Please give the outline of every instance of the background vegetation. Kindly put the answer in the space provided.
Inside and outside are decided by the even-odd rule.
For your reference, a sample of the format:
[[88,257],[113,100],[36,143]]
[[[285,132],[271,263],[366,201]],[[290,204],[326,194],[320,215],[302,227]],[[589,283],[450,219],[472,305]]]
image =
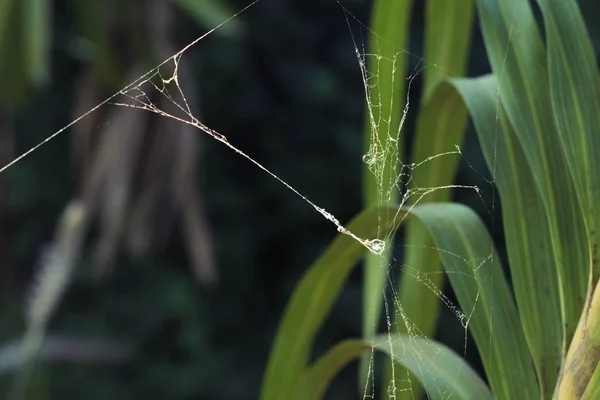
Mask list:
[[[198,131],[201,148],[198,185],[203,199],[219,277],[217,285],[208,286],[195,274],[179,218],[165,248],[141,260],[133,260],[121,251],[112,264],[112,272],[97,280],[94,241],[86,248],[77,275],[50,327],[50,331],[100,338],[131,346],[134,358],[118,367],[61,363],[59,368],[43,367],[35,381],[37,398],[214,398],[225,399],[256,398],[276,328],[289,295],[305,268],[316,258],[335,234],[331,224],[266,174]],[[334,1],[314,3],[263,0],[238,17],[239,28],[209,36],[183,56],[190,62],[191,79],[181,81],[184,90],[198,91],[201,106],[197,113],[205,124],[227,135],[230,141],[282,177],[307,196],[345,222],[362,208],[361,189],[364,113],[364,94],[351,37],[341,7]],[[53,18],[47,43],[51,65],[47,77],[30,72],[18,46],[6,45],[35,26],[14,23],[2,25],[2,106],[0,122],[3,163],[11,160],[72,120],[81,106],[81,79],[92,64],[98,66],[104,91],[111,93],[118,89],[125,73],[117,68],[114,76],[102,68],[102,60],[87,53],[76,1],[57,1],[51,4]],[[23,300],[44,245],[51,241],[60,212],[81,187],[80,164],[73,160],[73,131],[68,131],[1,174],[0,253],[3,315],[0,336],[7,342],[22,333]],[[346,286],[319,338],[316,353],[343,338],[361,336],[362,275],[357,271]],[[116,2],[124,17],[117,38],[131,39],[131,48],[115,50],[113,41],[107,46],[119,55],[114,63],[126,71],[132,64],[155,65],[155,56],[135,40],[142,4]],[[487,200],[493,195],[479,175],[488,176],[472,131],[463,143],[465,158],[459,169],[458,184],[483,186]],[[220,21],[199,19],[189,8],[174,8],[173,44],[177,49]],[[473,206],[486,221],[496,220],[492,231],[502,251],[499,209],[486,208],[473,191],[456,191],[456,200]],[[462,352],[464,331],[453,314],[445,311],[437,337]],[[342,374],[328,393],[331,398],[356,397],[356,365]],[[412,54],[422,54],[423,2],[414,2],[409,49]],[[481,75],[489,70],[479,33],[475,31],[468,75]],[[371,1],[348,1],[341,3],[363,22],[369,21]],[[109,120],[90,127],[92,134],[104,132],[117,124]],[[600,32],[592,19],[587,24],[600,50]],[[363,27],[354,23],[352,33],[359,42],[367,35]],[[414,80],[411,92],[417,105],[422,74]],[[406,128],[409,143],[416,113],[410,113]],[[227,1],[229,10],[241,9],[247,2]],[[600,15],[589,0],[585,16]],[[420,58],[408,57],[411,72]],[[43,86],[29,86],[37,78]],[[94,226],[92,237],[101,236]]]

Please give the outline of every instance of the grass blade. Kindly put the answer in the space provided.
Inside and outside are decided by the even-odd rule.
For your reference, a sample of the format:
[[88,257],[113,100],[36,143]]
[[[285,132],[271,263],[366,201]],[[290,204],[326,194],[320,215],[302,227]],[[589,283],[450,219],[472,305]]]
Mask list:
[[416,206],[411,211],[430,231],[453,289],[457,297],[462,310],[461,321],[473,335],[495,398],[508,400],[522,398],[534,400],[540,398],[535,374],[515,305],[499,259],[494,254],[492,240],[480,219],[471,209],[456,203],[437,203]]
[[[592,233],[598,231],[600,224],[595,212],[600,200],[600,161],[597,156],[597,150],[600,146],[600,76],[591,39],[586,29],[585,23],[576,2],[572,0],[551,1],[547,0],[539,0],[539,4],[543,15],[547,37],[547,50],[550,90],[552,101],[552,106],[562,145],[585,215],[591,249],[598,248],[598,237]],[[596,253],[591,257],[595,259],[593,285],[600,275],[600,264]]]
[[[412,155],[424,162],[413,170],[411,190],[428,194],[424,197],[415,195],[419,203],[426,202],[449,201],[452,192],[449,187],[453,181],[460,155],[454,147],[461,142],[464,135],[467,121],[467,113],[458,94],[448,85],[439,85],[430,100],[421,109],[417,122],[417,135]],[[404,263],[416,272],[412,274],[403,273],[400,279],[398,293],[403,315],[397,314],[397,324],[398,332],[408,332],[409,328],[425,337],[432,337],[435,333],[439,311],[440,301],[430,288],[419,283],[416,276],[430,276],[432,287],[443,288],[444,275],[439,273],[442,269],[438,255],[430,250],[433,244],[429,234],[422,225],[408,219],[405,243],[408,245],[405,250]],[[411,382],[409,390],[401,390],[395,395],[399,399],[411,399],[418,396],[418,387]],[[405,380],[406,371],[396,368],[396,379]],[[431,155],[444,155],[432,158]],[[448,189],[434,189],[444,187]]]
[[548,85],[548,73],[545,50],[530,2],[518,0],[476,0],[487,52],[494,73],[498,78],[500,101],[520,143],[542,198],[547,217],[554,257],[558,262],[558,278],[562,317],[565,334],[563,347],[565,351],[575,331],[588,288],[589,257],[582,217],[570,172],[565,161],[554,120]]
[[[363,195],[365,208],[380,207],[386,204],[398,204],[399,190],[397,186],[398,167],[403,151],[401,147],[403,140],[401,133],[405,115],[404,105],[406,86],[407,52],[411,10],[413,0],[376,0],[373,7],[370,26],[372,30],[369,36],[368,52],[378,56],[366,59],[368,71],[362,70],[368,104],[365,131],[365,152],[372,161],[365,164],[363,179]],[[390,252],[385,250],[383,257],[367,254],[364,265],[363,337],[369,339],[375,334],[382,308],[383,295],[390,256]],[[359,385],[363,386],[368,373],[370,360],[363,357],[359,374]],[[394,216],[395,210],[390,214],[382,212],[379,217],[385,224]],[[379,239],[387,239],[384,235],[378,234]],[[388,240],[385,247],[390,248]]]
[[451,81],[461,94],[474,122],[485,158],[499,190],[503,214],[506,241],[513,285],[521,322],[537,373],[542,398],[551,398],[561,365],[563,333],[561,319],[556,267],[543,204],[521,147],[498,99],[498,87],[495,75],[488,75],[477,79],[456,79]]
[[428,0],[426,8],[424,59],[428,66],[424,71],[424,83],[422,99],[422,104],[427,104],[440,83],[450,76],[463,76],[466,70],[473,28],[474,6],[474,0],[464,0],[457,2],[441,0]]
[[[463,76],[466,71],[473,26],[474,5],[472,0],[453,2],[445,0],[429,0],[426,7],[426,16],[424,58],[429,65],[424,71],[424,83],[414,145],[411,153],[412,161],[416,163],[427,161],[412,171],[411,189],[444,187],[450,185],[454,179],[459,158],[455,146],[462,142],[467,122],[467,114],[458,95],[448,85],[439,85],[450,76]],[[424,337],[432,337],[435,333],[439,311],[440,301],[430,289],[418,283],[412,275],[404,273],[400,280],[398,292],[405,316]],[[420,224],[412,223],[409,219],[406,234],[406,241],[405,264],[416,269],[418,274],[431,277],[431,284],[439,288],[443,286],[444,275],[438,273],[442,268],[438,256],[429,250],[433,245],[429,235]],[[418,201],[449,201],[452,192],[449,188],[430,192]],[[397,400],[419,398],[419,387],[412,378],[409,384],[410,390],[402,390],[395,394]],[[397,321],[398,332],[407,332],[406,321]],[[400,367],[395,367],[395,376],[404,378],[407,372]],[[430,158],[444,153],[443,157]]]

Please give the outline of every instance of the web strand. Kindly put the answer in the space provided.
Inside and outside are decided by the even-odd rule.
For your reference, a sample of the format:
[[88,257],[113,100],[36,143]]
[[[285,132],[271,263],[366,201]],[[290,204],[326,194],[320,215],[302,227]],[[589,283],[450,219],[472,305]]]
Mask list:
[[[377,74],[380,63],[391,63],[395,71],[396,57],[385,58],[375,49],[366,49],[363,41],[358,43],[351,29],[350,19],[356,22],[371,34],[375,33],[355,17],[337,0],[345,15],[350,32],[366,98],[368,123],[371,129],[371,136],[368,150],[362,159],[376,179],[380,204],[395,207],[395,214],[391,216],[383,212],[379,213],[378,234],[376,238],[361,238],[348,229],[330,212],[316,204],[294,187],[242,150],[231,143],[225,135],[207,126],[196,117],[188,102],[179,80],[179,62],[186,51],[227,23],[262,0],[255,0],[223,22],[196,39],[137,79],[2,167],[1,173],[29,155],[101,107],[107,105],[130,108],[153,113],[195,127],[247,160],[277,181],[309,205],[323,217],[335,225],[337,231],[357,241],[373,254],[382,255],[387,243],[392,243],[395,231],[380,237],[384,227],[392,220],[397,221],[402,213],[408,213],[426,197],[437,190],[460,189],[474,190],[485,205],[481,190],[476,186],[452,184],[430,187],[418,187],[412,179],[415,170],[440,157],[457,156],[464,157],[458,143],[454,150],[448,150],[411,163],[403,163],[399,160],[393,160],[397,165],[386,165],[386,156],[398,142],[393,135],[399,133],[403,128],[410,110],[410,92],[413,79],[426,68],[443,68],[403,49],[397,50],[418,59],[417,66],[407,78],[408,82],[405,97],[401,99],[404,103],[398,127],[391,127],[391,118],[377,111],[382,108],[382,97],[372,99],[371,94],[380,79],[388,79]],[[387,269],[386,276],[387,284],[383,295],[387,339],[391,354],[390,358],[392,378],[387,393],[391,399],[399,392],[406,391],[413,392],[409,378],[397,380],[394,362],[395,341],[393,333],[403,323],[410,340],[424,335],[410,319],[400,301],[391,267],[397,267],[403,273],[413,278],[437,297],[443,306],[451,312],[464,330],[465,334],[464,352],[467,347],[467,329],[475,308],[463,311],[449,299],[433,282],[431,278],[414,267],[404,264],[391,255],[390,264],[380,266]],[[468,260],[443,249],[431,247],[424,250],[450,255],[471,266],[474,274],[467,277],[476,280],[475,272],[494,259],[493,248],[489,257],[482,260]],[[375,398],[374,367],[374,349],[379,343],[372,342],[373,348],[363,398]],[[166,97],[181,115],[161,109],[150,99],[149,90],[157,92]],[[401,350],[405,352],[415,352],[414,357],[421,358],[424,349],[405,346],[402,342]],[[161,68],[172,63],[173,70],[170,76],[162,77]],[[401,194],[399,204],[389,204],[395,190]],[[440,384],[439,397],[450,398],[452,394],[444,392]],[[367,59],[373,58],[375,68],[367,69]],[[377,134],[383,129],[387,129],[385,141]],[[390,167],[395,173],[386,178],[384,171]],[[469,168],[479,174],[473,166],[466,161]],[[479,303],[479,293],[476,293],[475,304]],[[438,273],[450,274],[459,272],[446,271]],[[492,216],[494,208],[495,196],[492,200]],[[383,179],[393,180],[391,185]],[[492,187],[495,182],[486,180]],[[386,40],[376,35],[381,41]],[[179,101],[174,98],[176,93]]]

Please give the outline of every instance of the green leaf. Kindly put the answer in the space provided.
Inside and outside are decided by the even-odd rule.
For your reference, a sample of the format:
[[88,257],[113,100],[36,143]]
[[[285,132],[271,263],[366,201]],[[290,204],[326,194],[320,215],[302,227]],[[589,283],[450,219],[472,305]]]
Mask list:
[[498,86],[495,75],[488,75],[475,79],[455,79],[451,81],[462,96],[471,114],[485,158],[499,192],[503,214],[504,230],[513,285],[522,326],[536,369],[542,398],[551,398],[561,365],[563,333],[562,329],[556,266],[542,201],[522,149],[498,99]]
[[[273,348],[271,352],[264,378],[261,396],[262,400],[276,400],[289,398],[294,383],[308,365],[310,352],[315,337],[337,298],[352,269],[364,255],[367,250],[362,244],[346,235],[338,234],[336,238],[323,254],[309,269],[296,288],[289,302],[279,327]],[[380,209],[375,208],[363,212],[346,227],[359,237],[368,238],[374,237],[379,233],[386,235],[393,235],[405,213],[396,213],[396,218],[383,225],[379,219]],[[388,208],[387,211],[391,213],[396,208]]]
[[292,399],[303,400],[314,400],[323,398],[327,388],[340,371],[344,368],[351,362],[363,354],[366,356],[372,354],[372,346],[364,340],[345,340],[337,344],[317,360],[300,375],[291,392],[293,395]]
[[[455,147],[462,143],[467,121],[467,114],[458,95],[448,85],[441,85],[448,76],[464,76],[466,69],[473,27],[474,5],[472,0],[453,2],[445,0],[429,0],[427,4],[426,13],[424,59],[428,66],[424,70],[424,81],[414,145],[411,153],[412,161],[419,166],[411,171],[411,189],[425,189],[426,196],[414,195],[419,202],[450,201],[452,189],[445,189],[453,182],[460,156]],[[412,223],[409,219],[406,234],[405,264],[414,271],[410,274],[405,271],[400,280],[398,292],[404,314],[424,337],[433,337],[438,321],[440,301],[430,289],[418,283],[414,275],[429,276],[431,285],[438,288],[443,287],[444,275],[438,273],[442,268],[437,254],[430,251],[433,245],[429,235],[420,224]],[[397,400],[419,398],[419,389],[413,379],[409,391],[401,390],[394,394]],[[398,332],[407,332],[405,322],[397,321]],[[403,377],[404,371],[396,366],[396,376]],[[427,188],[442,188],[430,192]]]
[[463,0],[456,2],[444,0],[429,0],[426,7],[424,60],[428,67],[424,71],[424,83],[422,101],[423,105],[428,102],[440,83],[450,76],[463,76],[466,71],[473,27],[474,7],[474,0]]
[[565,335],[563,350],[567,348],[573,336],[587,293],[590,255],[586,240],[582,216],[572,178],[572,172],[566,163],[557,130],[548,87],[548,70],[546,64],[546,55],[541,36],[529,1],[519,0],[477,0],[478,10],[486,48],[493,72],[498,77],[499,97],[522,148],[542,198],[547,218],[554,258],[557,262],[560,302]]
[[198,24],[208,29],[212,29],[219,26],[215,33],[231,37],[236,37],[242,33],[243,25],[239,18],[230,19],[234,14],[219,0],[174,0],[180,7],[196,20]]
[[583,395],[580,400],[596,400],[600,398],[600,364],[598,364],[591,378]]
[[[454,179],[460,155],[455,147],[462,142],[467,122],[467,114],[460,97],[449,84],[438,85],[430,100],[422,107],[417,120],[417,134],[412,154],[419,166],[412,171],[411,190],[416,191],[412,202],[418,204],[424,202],[449,201],[452,193],[450,186]],[[411,327],[407,327],[405,321],[397,321],[396,325],[399,332],[407,332],[408,328],[417,328],[422,336],[434,337],[439,313],[440,299],[432,292],[431,287],[418,283],[420,275],[430,277],[430,286],[438,288],[443,288],[444,275],[439,273],[442,269],[438,255],[431,251],[433,244],[429,234],[422,225],[409,220],[407,226],[405,256],[403,263],[409,268],[404,270],[400,279],[398,292],[399,300],[405,315],[410,322]],[[412,400],[413,395],[419,390],[411,383],[412,392],[399,390],[396,395],[399,400],[404,398]],[[404,371],[398,370],[396,376],[404,380]]]
[[488,387],[472,368],[459,356],[453,351],[442,344],[428,339],[403,335],[394,335],[390,337],[386,335],[380,335],[375,346],[379,350],[384,352],[411,371],[425,389],[430,399],[446,399],[450,398],[479,400],[492,399],[492,395]]
[[437,203],[416,206],[411,211],[430,231],[453,289],[458,299],[462,312],[460,319],[464,326],[468,327],[474,338],[495,398],[500,399],[529,399],[534,400],[540,398],[534,371],[517,311],[499,258],[495,253],[491,239],[481,220],[470,208],[454,203]]
[[22,21],[23,33],[25,40],[25,47],[26,61],[25,66],[28,70],[29,78],[36,84],[40,84],[46,82],[49,77],[50,58],[52,33],[52,5],[50,0],[24,0],[23,20]]
[[[478,216],[471,210],[461,205],[450,203],[438,203],[413,207],[410,212],[422,222],[431,233],[463,312],[459,316],[465,327],[469,327],[474,337],[495,396],[499,399],[525,398],[535,400],[539,395],[534,371],[516,309],[498,257],[494,256],[492,241]],[[308,365],[309,354],[316,335],[330,311],[353,265],[359,260],[366,250],[360,243],[345,235],[340,235],[309,270],[297,287],[287,307],[276,338],[264,379],[261,398],[266,400],[288,398],[294,389],[294,384]],[[407,210],[399,210],[393,223],[379,227],[378,213],[382,210],[375,209],[364,212],[347,227],[360,237],[371,237],[381,228],[385,234],[391,234],[405,217]],[[395,207],[388,207],[384,211],[391,213]]]
[[[373,4],[367,52],[372,56],[364,56],[367,70],[362,70],[368,104],[364,138],[366,155],[363,179],[363,196],[366,208],[398,203],[399,195],[398,183],[399,161],[403,155],[402,145],[403,141],[402,128],[405,116],[405,98],[407,58],[408,54],[405,50],[408,45],[412,0],[378,0]],[[375,330],[381,315],[383,296],[390,256],[390,252],[386,250],[382,257],[368,254],[365,260],[364,267],[363,337],[370,338],[375,334]],[[363,358],[359,374],[359,386],[363,385],[369,366],[369,359]],[[379,218],[386,222],[393,218],[395,211],[387,215],[383,210]],[[390,248],[390,243],[384,235],[378,235],[379,239],[386,240],[386,248]]]
[[591,248],[597,253],[592,255],[594,262],[594,276],[591,284],[595,283],[600,275],[600,263],[598,259],[597,248],[599,244],[598,235],[600,224],[596,211],[597,206],[600,202],[600,160],[597,155],[600,144],[600,76],[592,43],[576,1],[570,0],[540,0],[538,3],[542,11],[547,39],[547,52],[552,109],[558,128],[562,145],[585,215]]
[[334,347],[330,350],[305,371],[296,384],[294,392],[295,399],[302,400],[321,399],[333,378],[348,364],[362,353],[372,354],[373,349],[381,351],[412,372],[426,389],[428,394],[428,398],[433,400],[450,398],[464,400],[480,400],[493,399],[489,388],[471,367],[463,359],[450,349],[440,343],[422,338],[399,334],[389,336],[383,335],[375,338],[377,344],[373,345],[361,340],[345,340]]

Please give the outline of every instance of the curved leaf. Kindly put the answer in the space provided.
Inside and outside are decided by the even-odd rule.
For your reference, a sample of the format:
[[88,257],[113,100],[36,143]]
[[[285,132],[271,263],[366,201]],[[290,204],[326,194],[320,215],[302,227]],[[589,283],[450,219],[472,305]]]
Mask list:
[[[598,244],[597,236],[593,232],[599,232],[600,223],[595,211],[600,201],[600,159],[596,156],[600,145],[600,76],[592,43],[579,8],[574,0],[538,0],[544,18],[547,40],[549,79],[553,111],[564,150],[572,176],[577,186],[579,197],[586,214],[592,248]],[[600,264],[596,255],[592,255],[596,261],[594,283],[600,275]]]
[[[286,308],[285,313],[279,327],[273,348],[271,352],[264,378],[261,396],[263,400],[276,400],[288,398],[293,385],[308,364],[310,352],[315,336],[329,313],[353,267],[359,262],[367,250],[360,243],[346,235],[339,234],[321,257],[311,266],[296,288]],[[382,226],[379,217],[381,210],[377,208],[364,211],[349,224],[347,228],[359,237],[374,237],[379,233],[391,236],[404,217],[404,213],[396,212],[396,217],[387,224]],[[397,209],[391,207],[384,209],[391,214]]]
[[294,399],[301,400],[314,400],[323,398],[325,391],[334,377],[348,364],[363,353],[371,353],[374,348],[393,358],[399,364],[410,370],[426,390],[430,400],[441,400],[450,398],[460,400],[484,400],[493,398],[489,389],[485,383],[469,365],[456,353],[442,344],[431,340],[402,334],[395,334],[390,336],[384,335],[374,338],[377,344],[373,345],[362,340],[347,340],[340,343],[330,350],[318,360],[299,378],[294,391]]
[[480,218],[470,209],[457,203],[436,203],[414,207],[411,211],[429,230],[434,240],[448,277],[459,302],[462,312],[460,318],[464,326],[468,327],[474,338],[495,398],[511,400],[520,398],[533,400],[540,398],[535,375],[528,349],[511,292],[505,278],[499,257],[495,253],[492,241]]
[[439,85],[449,76],[463,76],[466,71],[473,28],[474,14],[474,0],[464,0],[457,2],[442,0],[428,0],[426,7],[425,34],[425,42],[423,59],[432,66],[424,70],[424,82],[422,103],[427,103]]
[[501,105],[498,101],[498,87],[495,75],[489,75],[475,79],[456,79],[451,81],[463,97],[473,119],[484,155],[498,188],[502,205],[504,228],[513,285],[522,325],[537,372],[542,398],[551,398],[561,365],[563,333],[561,319],[556,265],[543,204],[521,147]]
[[578,322],[588,289],[589,253],[586,241],[582,215],[571,175],[563,153],[554,119],[548,86],[548,71],[544,46],[530,2],[519,0],[476,0],[485,44],[493,73],[498,77],[499,97],[522,148],[539,191],[545,208],[554,255],[558,268],[559,290],[563,324],[565,332],[564,351],[570,342]]
[[[539,397],[534,371],[513,300],[504,276],[501,263],[494,255],[492,241],[478,216],[471,210],[464,206],[452,203],[439,203],[413,207],[410,212],[426,226],[433,238],[461,307],[466,314],[458,314],[465,327],[469,327],[474,337],[496,398],[501,399],[525,398],[534,400]],[[309,270],[296,289],[288,305],[273,348],[265,377],[262,395],[262,399],[277,399],[290,397],[295,383],[307,366],[309,353],[317,333],[340,291],[353,265],[358,261],[365,250],[359,243],[344,235],[338,237],[319,260]],[[348,228],[362,237],[369,237],[379,229],[391,234],[406,215],[407,210],[398,210],[394,223],[378,228],[378,209],[363,212]],[[392,213],[394,207],[389,207],[384,211]]]
[[[452,194],[450,186],[454,178],[460,157],[455,147],[462,142],[467,122],[467,113],[458,94],[449,84],[438,85],[429,101],[421,108],[417,121],[417,134],[412,152],[414,161],[422,163],[412,171],[411,189],[427,193],[425,197],[414,195],[418,203],[426,202],[449,201]],[[413,273],[402,272],[398,288],[398,295],[403,308],[403,313],[412,326],[416,327],[424,337],[433,337],[438,321],[440,300],[430,288],[418,283],[418,276],[428,276],[432,287],[443,288],[444,274],[439,273],[442,269],[438,255],[430,250],[434,246],[429,234],[423,226],[408,219],[405,242],[411,246],[405,247],[403,263],[412,269]],[[400,390],[395,394],[398,400],[405,399],[411,400],[418,390],[416,386],[410,383],[411,390]],[[396,325],[399,332],[406,332],[408,328],[404,321],[397,321]],[[404,372],[397,368],[396,377],[405,381]],[[405,382],[402,389],[407,387]],[[431,155],[440,155],[432,158]]]
[[[452,189],[437,189],[430,192],[426,188],[447,187],[454,181],[460,155],[454,147],[462,143],[467,122],[467,114],[458,95],[448,85],[441,85],[448,76],[463,76],[466,72],[474,18],[474,4],[472,0],[456,2],[444,0],[428,0],[426,7],[424,58],[429,65],[423,72],[424,77],[421,100],[411,158],[413,163],[418,163],[418,167],[411,171],[411,189],[425,189],[426,197],[416,196],[417,201],[450,201]],[[404,263],[415,270],[414,274],[402,273],[398,287],[398,293],[405,317],[426,337],[433,337],[438,321],[440,301],[428,286],[419,285],[414,275],[428,276],[433,287],[442,288],[445,276],[438,272],[442,270],[439,257],[429,249],[434,246],[428,233],[421,225],[409,222],[406,231],[406,242],[411,244],[405,249]],[[418,386],[409,376],[408,386],[411,390],[402,390],[406,387],[405,370],[395,366],[394,376],[403,378],[404,383],[396,383],[397,388],[402,387],[393,395],[398,400],[410,400],[421,395]],[[408,331],[405,321],[397,321],[398,332]]]

